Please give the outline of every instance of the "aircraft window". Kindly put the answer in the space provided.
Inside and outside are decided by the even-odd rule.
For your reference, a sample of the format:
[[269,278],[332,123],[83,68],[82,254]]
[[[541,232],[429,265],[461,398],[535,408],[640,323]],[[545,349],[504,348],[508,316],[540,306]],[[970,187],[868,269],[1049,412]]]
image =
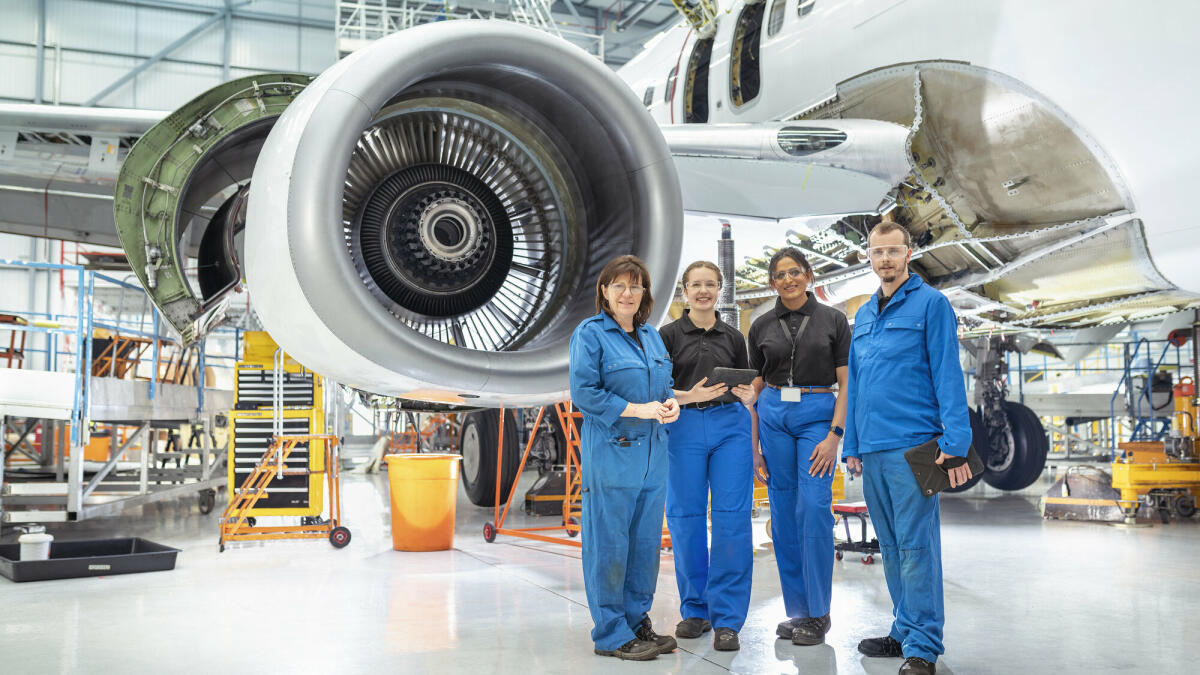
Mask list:
[[806,16],[811,12],[815,5],[816,0],[800,0],[797,9],[797,13],[798,17],[802,17]]
[[709,116],[708,96],[709,92],[709,71],[713,42],[713,38],[698,40],[689,59],[685,76],[685,90],[684,95],[685,123],[707,123]]
[[786,4],[787,0],[774,0],[770,12],[768,22],[768,37],[771,37],[778,33],[784,23]]
[[643,100],[644,106],[648,107],[652,105],[654,92],[654,86],[648,86],[644,93]]
[[734,106],[739,107],[750,102],[758,96],[760,88],[759,51],[760,37],[765,3],[757,3],[743,8],[735,28],[731,51],[730,74],[730,93]]
[[793,127],[789,126],[780,130],[777,137],[780,146],[787,154],[795,156],[802,156],[830,149],[844,142],[847,137],[845,133],[839,130],[815,127]]
[[678,71],[678,65],[674,65],[669,73],[664,93],[664,103],[670,105],[673,94],[675,88]]

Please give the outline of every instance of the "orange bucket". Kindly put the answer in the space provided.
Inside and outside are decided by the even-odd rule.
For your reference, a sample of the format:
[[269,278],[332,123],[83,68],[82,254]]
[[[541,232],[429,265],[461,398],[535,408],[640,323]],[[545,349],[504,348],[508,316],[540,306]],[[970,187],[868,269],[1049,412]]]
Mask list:
[[455,522],[457,486],[461,456],[453,454],[414,453],[385,456],[389,475],[392,537],[394,550],[407,551],[438,551],[452,548]]

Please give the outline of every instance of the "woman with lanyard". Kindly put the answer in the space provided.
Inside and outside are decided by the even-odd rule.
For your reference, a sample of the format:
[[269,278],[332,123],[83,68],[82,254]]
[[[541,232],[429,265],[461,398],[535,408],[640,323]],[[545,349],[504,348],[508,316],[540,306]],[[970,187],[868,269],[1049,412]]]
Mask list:
[[674,638],[654,634],[647,613],[651,606],[658,576],[667,468],[667,424],[679,418],[679,405],[673,397],[670,360],[657,330],[645,324],[653,305],[648,270],[635,256],[619,256],[602,270],[596,286],[596,315],[582,321],[570,340],[570,391],[573,403],[582,413],[582,541],[585,588],[594,627],[591,633],[596,654],[631,660],[649,660],[676,647]]
[[[714,626],[714,650],[731,651],[740,649],[738,634],[745,622],[750,599],[753,543],[751,534],[752,484],[751,430],[754,423],[751,410],[755,395],[752,385],[739,385],[729,392],[723,384],[706,385],[714,367],[749,368],[745,339],[737,329],[722,322],[715,311],[722,279],[718,266],[706,260],[689,264],[683,275],[684,294],[690,308],[676,321],[662,328],[661,335],[671,356],[673,381],[688,392],[676,392],[683,410],[670,431],[667,495],[667,520],[672,542],[682,619],[674,633],[680,638],[697,638]],[[708,543],[708,518],[711,491],[712,544],[710,553]]]
[[754,449],[754,467],[759,480],[768,485],[773,543],[788,620],[778,625],[777,635],[799,645],[822,644],[830,627],[829,613],[834,559],[832,501],[832,480],[845,418],[850,332],[847,319],[841,312],[818,303],[807,287],[814,281],[810,264],[798,249],[786,246],[769,260],[769,285],[779,294],[773,310],[754,321],[749,333],[750,363],[760,373],[754,384],[757,391],[758,433]]

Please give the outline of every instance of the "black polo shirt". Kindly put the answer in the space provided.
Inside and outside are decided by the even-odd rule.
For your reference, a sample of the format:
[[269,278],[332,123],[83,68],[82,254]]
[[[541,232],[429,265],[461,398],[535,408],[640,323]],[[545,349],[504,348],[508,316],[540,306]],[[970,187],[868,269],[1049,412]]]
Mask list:
[[[693,324],[689,316],[689,310],[685,310],[681,318],[661,328],[659,332],[671,358],[674,388],[681,391],[689,390],[698,382],[708,376],[715,367],[750,368],[745,340],[739,331],[718,319],[711,329],[706,330]],[[714,401],[727,403],[739,401],[731,392],[727,392]]]
[[[836,368],[848,365],[851,334],[846,316],[841,312],[818,302],[812,292],[808,292],[806,303],[796,310],[788,310],[778,298],[772,311],[756,319],[749,332],[749,352],[751,367],[758,371],[766,383],[777,386],[785,386],[788,382],[788,368],[791,363],[792,339],[805,316],[811,317],[796,349],[793,383],[798,386],[826,387],[836,384]],[[780,317],[788,324],[789,334],[785,336],[779,322]]]

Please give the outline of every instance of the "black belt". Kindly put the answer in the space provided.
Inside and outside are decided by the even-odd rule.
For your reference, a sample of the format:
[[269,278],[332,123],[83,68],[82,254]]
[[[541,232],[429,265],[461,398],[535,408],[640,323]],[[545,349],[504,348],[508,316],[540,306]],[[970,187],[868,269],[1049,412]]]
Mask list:
[[[799,385],[791,387],[801,390],[801,393],[837,393],[837,389],[832,386],[815,386]],[[768,383],[766,386],[777,390],[788,386],[786,385],[777,385]]]
[[711,407],[736,403],[737,402],[729,401],[712,400],[710,401],[691,403],[682,405],[681,408],[686,409],[703,409]]

